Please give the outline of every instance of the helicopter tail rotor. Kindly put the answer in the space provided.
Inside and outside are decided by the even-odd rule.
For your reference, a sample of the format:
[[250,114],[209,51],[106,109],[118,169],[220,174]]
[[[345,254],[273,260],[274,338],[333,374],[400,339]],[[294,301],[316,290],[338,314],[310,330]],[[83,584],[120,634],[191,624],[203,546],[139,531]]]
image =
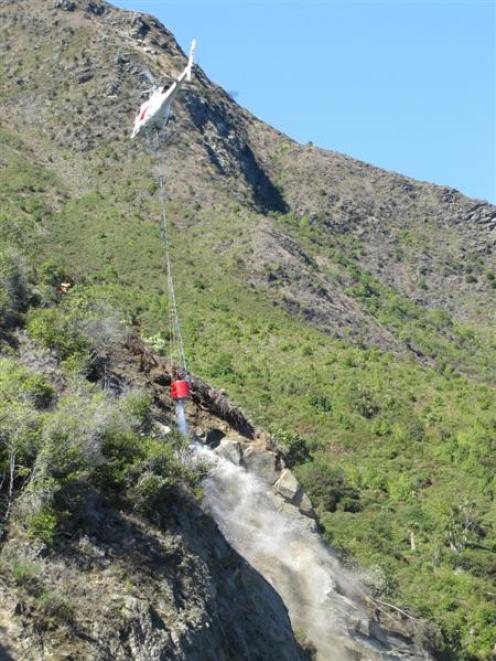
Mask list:
[[194,56],[196,48],[196,41],[197,40],[193,39],[190,49],[188,60],[186,77],[186,82],[190,82],[192,78],[192,68],[193,66]]

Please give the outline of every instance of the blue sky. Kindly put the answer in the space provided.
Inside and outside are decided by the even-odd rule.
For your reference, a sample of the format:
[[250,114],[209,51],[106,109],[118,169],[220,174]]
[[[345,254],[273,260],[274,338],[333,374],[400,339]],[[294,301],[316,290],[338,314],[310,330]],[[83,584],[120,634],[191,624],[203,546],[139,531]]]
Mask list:
[[229,91],[238,92],[237,101],[259,117],[300,142],[310,142],[419,179],[455,187],[468,195],[496,202],[495,64],[496,10],[494,2],[470,1],[337,0],[112,0],[116,6],[154,14],[172,31],[185,51],[192,37],[198,40],[198,61],[209,77]]

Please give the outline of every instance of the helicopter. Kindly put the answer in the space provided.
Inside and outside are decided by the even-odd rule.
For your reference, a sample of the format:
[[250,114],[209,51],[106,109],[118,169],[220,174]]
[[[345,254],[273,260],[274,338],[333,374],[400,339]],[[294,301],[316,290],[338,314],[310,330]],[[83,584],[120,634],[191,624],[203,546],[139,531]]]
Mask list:
[[144,130],[153,128],[158,129],[163,128],[167,122],[170,116],[172,104],[184,82],[190,82],[192,78],[192,71],[194,56],[196,48],[196,40],[193,40],[190,48],[187,65],[183,71],[179,76],[170,86],[154,86],[150,96],[141,106],[135,121],[131,137],[133,139]]

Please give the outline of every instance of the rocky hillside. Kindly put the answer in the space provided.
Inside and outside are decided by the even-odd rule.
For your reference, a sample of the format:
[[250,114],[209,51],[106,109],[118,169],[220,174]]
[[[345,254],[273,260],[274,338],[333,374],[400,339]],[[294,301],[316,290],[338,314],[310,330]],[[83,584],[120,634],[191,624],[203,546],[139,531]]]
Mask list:
[[[154,450],[148,454],[140,477],[139,458],[130,436],[138,431],[144,446],[155,438],[161,446],[172,443],[169,404],[165,404],[162,384],[168,374],[137,341],[113,345],[113,352],[105,355],[105,365],[94,385],[61,369],[55,353],[45,350],[22,334],[15,338],[19,360],[0,358],[0,377],[2,387],[2,432],[8,429],[6,420],[22,413],[32,430],[37,426],[45,440],[41,447],[32,440],[28,450],[26,429],[11,427],[7,441],[16,468],[8,506],[2,497],[1,596],[0,658],[5,659],[88,658],[109,659],[222,659],[245,658],[301,660],[309,658],[295,641],[285,606],[271,585],[228,545],[212,520],[202,512],[182,467],[175,465],[176,479],[153,483],[162,472],[157,463],[171,461]],[[220,423],[206,407],[196,410],[204,435]],[[122,415],[132,401],[133,415],[141,408],[141,422],[134,421],[123,439]],[[125,496],[122,489],[130,463],[134,464],[133,491]],[[71,417],[74,405],[86,420],[83,431]],[[198,397],[208,405],[212,396],[198,385]],[[112,465],[117,459],[121,476],[115,481]],[[111,443],[119,443],[118,454],[111,458]],[[100,484],[95,469],[105,480]]]
[[[448,659],[490,659],[496,633],[494,593],[494,479],[495,377],[496,207],[449,189],[416,181],[316,147],[299,145],[249,114],[196,67],[195,83],[183,92],[175,108],[165,148],[176,285],[192,371],[227,392],[255,423],[270,429],[309,494],[326,537],[350,563],[359,563],[382,577],[373,584],[387,602],[415,616],[433,619],[443,632],[436,649]],[[93,378],[96,369],[89,346],[79,335],[80,312],[85,310],[99,348],[105,347],[121,318],[158,351],[166,352],[168,338],[164,323],[167,317],[155,160],[145,141],[128,140],[133,117],[149,87],[148,70],[156,77],[176,74],[184,65],[184,55],[170,32],[153,17],[119,10],[100,0],[0,0],[0,331],[3,353],[19,358],[19,348],[9,339],[13,327],[25,326],[28,337],[55,352],[65,371]],[[56,290],[63,280],[74,285],[66,297]],[[2,448],[1,471],[9,473],[9,454]],[[108,319],[103,332],[93,318],[95,313]],[[8,502],[8,479],[1,492]]]

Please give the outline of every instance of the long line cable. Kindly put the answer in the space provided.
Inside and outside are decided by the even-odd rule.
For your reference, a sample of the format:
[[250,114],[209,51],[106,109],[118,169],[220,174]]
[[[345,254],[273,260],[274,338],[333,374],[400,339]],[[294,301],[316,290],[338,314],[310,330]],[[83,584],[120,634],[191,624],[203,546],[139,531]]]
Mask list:
[[181,378],[188,380],[189,376],[179,316],[178,311],[173,279],[171,261],[171,248],[168,217],[167,210],[167,196],[165,182],[165,166],[163,154],[160,148],[160,142],[158,130],[153,137],[151,136],[151,145],[159,166],[159,193],[161,208],[161,236],[164,246],[165,262],[167,282],[170,324],[170,347],[171,377],[172,377],[175,349],[178,348],[180,366],[182,371]]

